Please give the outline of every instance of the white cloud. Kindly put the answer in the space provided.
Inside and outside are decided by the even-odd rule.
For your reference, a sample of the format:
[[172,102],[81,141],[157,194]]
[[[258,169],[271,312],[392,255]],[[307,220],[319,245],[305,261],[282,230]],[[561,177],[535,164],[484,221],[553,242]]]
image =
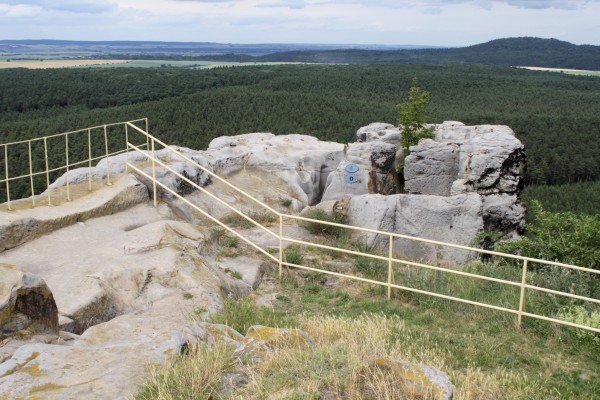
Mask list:
[[209,41],[246,43],[273,42],[366,43],[440,45],[457,46],[475,44],[502,37],[527,36],[554,37],[576,43],[600,44],[600,28],[596,19],[600,12],[600,0],[360,0],[82,0],[0,0],[0,21],[4,39],[35,38],[49,38],[83,40],[118,40]]
[[103,0],[86,0],[82,1],[72,0],[0,0],[0,4],[7,4],[10,6],[29,8],[35,7],[44,10],[52,10],[76,13],[83,13],[94,14],[107,12],[116,8],[116,3]]

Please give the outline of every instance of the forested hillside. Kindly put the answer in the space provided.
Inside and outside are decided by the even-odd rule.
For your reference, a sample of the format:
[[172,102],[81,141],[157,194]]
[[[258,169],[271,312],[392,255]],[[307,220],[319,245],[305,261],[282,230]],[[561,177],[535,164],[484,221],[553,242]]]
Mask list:
[[[55,133],[111,122],[149,117],[151,132],[166,142],[199,149],[205,148],[213,137],[258,131],[271,131],[275,133],[301,133],[343,142],[353,141],[356,129],[373,121],[397,122],[395,104],[402,100],[415,75],[421,87],[432,92],[428,113],[430,121],[457,120],[470,124],[503,124],[511,126],[526,146],[529,165],[526,183],[555,185],[600,180],[600,81],[597,77],[574,76],[493,66],[439,65],[408,65],[316,65],[258,66],[199,70],[169,68],[73,69],[35,70],[14,69],[0,71],[0,143]],[[15,163],[26,163],[25,156]]]
[[530,37],[500,39],[467,47],[440,49],[395,50],[388,51],[353,49],[278,52],[254,58],[258,61],[288,61],[322,63],[377,63],[382,64],[415,63],[448,64],[452,63],[465,64],[482,64],[512,66],[531,66],[596,70],[600,70],[600,46],[586,45],[576,45],[554,39],[545,39]]

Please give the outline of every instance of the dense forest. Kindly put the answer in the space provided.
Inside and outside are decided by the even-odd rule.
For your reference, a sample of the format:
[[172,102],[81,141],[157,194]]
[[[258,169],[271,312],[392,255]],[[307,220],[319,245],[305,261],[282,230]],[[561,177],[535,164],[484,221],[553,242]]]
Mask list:
[[[563,185],[600,180],[600,78],[539,72],[496,66],[465,65],[294,65],[235,67],[200,70],[171,68],[65,69],[32,70],[14,69],[0,71],[0,143],[58,133],[106,123],[149,117],[151,132],[166,142],[198,149],[205,148],[213,137],[258,131],[270,131],[278,134],[301,133],[342,142],[354,141],[356,129],[373,121],[398,122],[394,105],[403,100],[413,77],[417,77],[421,86],[432,93],[428,113],[430,121],[458,120],[470,124],[508,124],[525,144],[528,158],[527,185]],[[11,163],[11,176],[26,165],[26,157],[19,153]],[[534,197],[558,198],[550,192],[532,191]],[[578,186],[565,186],[565,191],[574,192],[573,187],[578,187],[583,197],[588,183]],[[21,188],[10,189],[27,193],[27,181]],[[0,188],[0,201],[5,198],[4,188]],[[0,165],[0,173],[4,175],[4,165]],[[49,147],[65,145],[49,143]]]

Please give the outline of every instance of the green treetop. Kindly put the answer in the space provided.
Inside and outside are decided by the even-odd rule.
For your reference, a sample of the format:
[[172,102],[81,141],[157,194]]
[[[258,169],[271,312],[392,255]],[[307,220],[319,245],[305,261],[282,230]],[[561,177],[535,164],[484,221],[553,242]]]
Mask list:
[[418,86],[417,78],[413,78],[412,86],[409,91],[408,100],[396,105],[399,115],[399,123],[402,127],[401,140],[404,156],[410,153],[409,147],[418,144],[419,140],[423,138],[434,138],[433,128],[425,128],[426,117],[425,110],[429,102],[430,92],[421,90]]

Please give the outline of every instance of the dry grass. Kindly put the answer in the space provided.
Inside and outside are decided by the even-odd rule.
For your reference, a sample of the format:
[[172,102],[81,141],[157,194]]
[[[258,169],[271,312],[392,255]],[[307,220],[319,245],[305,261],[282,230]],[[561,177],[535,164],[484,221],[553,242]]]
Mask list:
[[217,344],[209,348],[204,344],[191,347],[186,355],[175,357],[167,361],[166,365],[162,367],[154,367],[150,379],[144,383],[134,400],[167,400],[190,399],[205,400],[212,399],[217,392],[221,377],[232,365],[232,350],[224,344]]

